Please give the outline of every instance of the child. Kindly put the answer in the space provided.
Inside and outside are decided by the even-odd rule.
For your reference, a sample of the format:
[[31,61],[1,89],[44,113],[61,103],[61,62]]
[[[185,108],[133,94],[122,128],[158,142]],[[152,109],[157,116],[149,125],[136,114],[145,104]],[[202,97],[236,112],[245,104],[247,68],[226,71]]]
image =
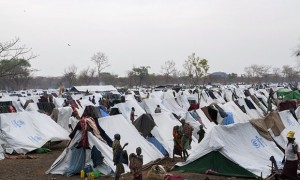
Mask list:
[[131,171],[133,174],[133,180],[142,180],[142,173],[143,159],[143,155],[141,155],[142,151],[140,147],[139,147],[137,148],[136,149],[136,154],[132,153],[129,157],[130,163],[129,167]]

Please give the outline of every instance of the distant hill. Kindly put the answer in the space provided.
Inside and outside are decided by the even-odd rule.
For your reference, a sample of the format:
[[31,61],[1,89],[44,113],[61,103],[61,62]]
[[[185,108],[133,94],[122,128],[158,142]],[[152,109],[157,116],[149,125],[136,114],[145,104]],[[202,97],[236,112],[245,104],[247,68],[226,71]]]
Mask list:
[[224,72],[214,72],[210,74],[212,76],[225,77],[228,75]]

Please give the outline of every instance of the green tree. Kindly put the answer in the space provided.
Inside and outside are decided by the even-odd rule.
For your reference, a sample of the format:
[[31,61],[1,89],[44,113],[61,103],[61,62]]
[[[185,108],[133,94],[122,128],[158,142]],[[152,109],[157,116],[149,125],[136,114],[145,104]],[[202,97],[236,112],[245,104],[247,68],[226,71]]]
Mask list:
[[36,57],[36,56],[31,53],[31,48],[28,48],[24,45],[20,45],[20,40],[21,39],[17,38],[15,39],[4,43],[0,42],[0,78],[6,77],[7,78],[14,78],[22,76],[24,76],[28,77],[34,69],[31,69],[30,60]]
[[[141,66],[139,67],[133,67],[131,71],[128,74],[129,78],[132,77],[135,79],[136,85],[137,85],[141,86],[142,84],[149,74],[148,69],[150,69],[150,66]],[[138,85],[137,83],[138,81]]]
[[188,56],[188,58],[185,62],[183,66],[185,70],[187,75],[189,78],[192,85],[199,85],[200,78],[208,76],[207,75],[207,73],[209,69],[208,60],[204,59],[200,59],[198,56],[197,58],[194,52],[192,55]]

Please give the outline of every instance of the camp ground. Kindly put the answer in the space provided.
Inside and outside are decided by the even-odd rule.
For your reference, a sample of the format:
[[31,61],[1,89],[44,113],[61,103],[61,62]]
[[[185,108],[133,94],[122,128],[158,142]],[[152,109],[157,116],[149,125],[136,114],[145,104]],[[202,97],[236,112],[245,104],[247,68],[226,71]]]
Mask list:
[[[271,173],[271,162],[269,158],[273,155],[278,165],[282,168],[283,149],[286,143],[286,135],[288,131],[298,132],[300,127],[298,121],[300,109],[292,109],[296,100],[291,100],[271,101],[271,107],[267,107],[270,103],[267,90],[255,90],[246,86],[237,88],[233,86],[223,87],[219,89],[204,89],[198,92],[194,89],[157,91],[149,91],[141,90],[124,96],[122,100],[114,103],[110,102],[110,108],[98,102],[98,98],[104,97],[100,94],[104,92],[110,94],[117,89],[109,87],[99,90],[99,86],[91,87],[74,87],[67,96],[60,95],[56,97],[44,94],[24,97],[6,96],[0,99],[1,111],[0,116],[1,138],[0,159],[4,159],[4,153],[17,153],[26,154],[42,147],[49,142],[70,141],[60,155],[47,170],[46,174],[58,174],[66,176],[77,176],[82,168],[95,163],[92,154],[101,154],[99,163],[94,167],[103,175],[114,175],[116,168],[112,160],[113,156],[111,145],[116,133],[121,135],[121,145],[128,144],[125,148],[127,155],[135,152],[137,147],[141,147],[145,166],[172,157],[174,145],[173,136],[173,127],[182,125],[180,120],[184,119],[194,128],[191,144],[192,148],[188,151],[190,155],[187,160],[176,164],[175,171],[181,171],[197,173],[208,173],[225,176],[250,177],[268,177]],[[94,119],[95,127],[99,129],[101,137],[97,137],[94,131],[87,131],[88,137],[88,148],[83,149],[78,146],[82,140],[81,120],[72,121],[71,115],[76,111],[82,119],[90,116]],[[198,131],[201,124],[205,131],[204,139],[198,144]],[[135,119],[133,123],[130,119],[131,107],[135,108]],[[97,103],[93,103],[89,100],[93,96],[97,97]],[[154,113],[159,104],[162,113]],[[300,135],[296,133],[296,141],[300,144]],[[125,172],[130,172],[128,165],[125,165]],[[136,93],[142,94],[142,98],[136,95]],[[281,107],[281,111],[277,111],[277,106]],[[75,136],[70,139],[70,133]],[[286,105],[277,104],[282,102]],[[292,101],[292,105],[288,104]]]

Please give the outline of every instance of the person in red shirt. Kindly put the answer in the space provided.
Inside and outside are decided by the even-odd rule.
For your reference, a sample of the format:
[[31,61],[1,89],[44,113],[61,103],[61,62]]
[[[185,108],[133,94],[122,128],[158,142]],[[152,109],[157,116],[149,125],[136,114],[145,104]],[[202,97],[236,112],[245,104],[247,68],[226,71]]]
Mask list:
[[138,115],[135,115],[135,109],[136,108],[132,107],[130,115],[130,119],[132,122],[133,124],[135,117],[136,116]]

